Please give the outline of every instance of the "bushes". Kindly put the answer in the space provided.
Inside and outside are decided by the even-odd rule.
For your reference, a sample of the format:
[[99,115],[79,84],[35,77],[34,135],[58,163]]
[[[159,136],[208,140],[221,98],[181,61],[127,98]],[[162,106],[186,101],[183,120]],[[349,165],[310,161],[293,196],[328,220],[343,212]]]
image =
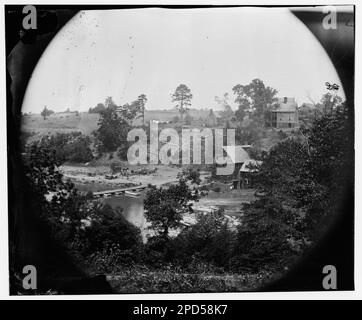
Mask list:
[[241,272],[246,270],[251,271],[259,271],[265,269],[283,269],[288,260],[293,254],[290,246],[287,241],[288,236],[293,232],[292,228],[287,222],[283,211],[276,203],[268,204],[261,202],[249,207],[246,211],[246,216],[238,228],[237,239],[233,258],[231,262],[231,269],[236,272]]
[[196,260],[200,263],[207,263],[218,267],[227,268],[229,260],[231,256],[235,237],[235,233],[228,227],[226,218],[223,212],[221,210],[208,214],[199,214],[197,223],[184,230],[173,240],[172,247],[174,254],[175,260],[179,262],[181,265],[186,266]]
[[84,237],[86,245],[83,251],[87,254],[97,252],[108,251],[116,249],[119,250],[127,250],[137,248],[142,243],[141,239],[140,230],[127,221],[119,210],[113,209],[108,205],[104,205],[97,208],[91,216],[91,222],[90,226],[85,228]]
[[78,137],[72,141],[68,142],[63,149],[64,157],[67,161],[76,162],[87,162],[92,160],[93,156],[92,152],[89,147],[91,142],[89,137],[85,136],[80,136]]
[[190,166],[191,167],[184,168],[181,173],[178,174],[178,178],[181,178],[187,181],[191,181],[192,184],[197,184],[198,186],[201,182],[200,176],[200,172],[198,169],[194,169],[194,168]]
[[91,141],[89,137],[84,135],[80,132],[72,132],[70,133],[57,133],[54,135],[44,136],[37,144],[54,151],[58,160],[62,162],[70,161],[75,162],[87,162],[93,159],[93,155],[91,149],[90,150]]

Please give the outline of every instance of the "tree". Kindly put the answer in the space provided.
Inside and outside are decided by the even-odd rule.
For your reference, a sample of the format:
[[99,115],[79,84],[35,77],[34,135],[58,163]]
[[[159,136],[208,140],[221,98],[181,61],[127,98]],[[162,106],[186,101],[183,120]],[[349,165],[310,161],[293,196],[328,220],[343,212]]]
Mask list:
[[184,214],[193,212],[191,201],[197,201],[199,197],[198,191],[190,189],[185,180],[180,179],[176,185],[172,185],[168,188],[158,187],[150,185],[144,201],[145,215],[146,219],[150,222],[153,229],[163,238],[168,238],[170,229],[181,227],[181,221]]
[[62,172],[58,169],[61,162],[56,156],[55,150],[35,143],[28,147],[24,161],[27,180],[29,184],[32,198],[32,203],[37,214],[37,218],[46,223],[47,228],[55,239],[71,254],[75,254],[76,257],[91,258],[95,259],[98,264],[109,258],[110,253],[115,247],[117,255],[122,257],[131,250],[136,250],[142,243],[139,229],[127,222],[119,210],[114,209],[97,201],[88,201],[87,197],[80,194],[71,182],[65,181]]
[[63,151],[65,159],[69,161],[76,162],[87,162],[92,160],[93,159],[93,155],[91,150],[90,147],[91,142],[89,137],[87,136],[80,136],[66,144]]
[[99,126],[95,133],[96,138],[100,141],[99,150],[101,152],[113,152],[120,148],[124,151],[126,151],[121,153],[125,156],[128,144],[127,141],[127,136],[129,128],[129,125],[126,118],[125,120],[123,116],[125,112],[119,112],[111,97],[107,97],[105,104],[106,108],[100,113]]
[[193,184],[195,184],[199,185],[201,182],[200,175],[200,171],[197,169],[195,169],[190,166],[189,167],[183,168],[182,172],[178,173],[178,178],[183,179],[181,180],[189,181]]
[[321,102],[320,102],[323,109],[323,113],[325,114],[329,113],[333,113],[334,110],[336,110],[336,108],[342,104],[343,100],[341,97],[335,94],[328,92],[322,96]]
[[265,112],[268,106],[274,103],[276,99],[277,90],[265,85],[263,81],[259,79],[254,79],[250,84],[244,85],[239,84],[233,87],[233,91],[236,96],[235,102],[238,103],[238,111],[235,113],[239,121],[242,121],[244,117],[247,113],[250,113],[254,119],[260,126],[264,126],[264,120]]
[[130,103],[127,103],[122,106],[117,108],[117,113],[118,111],[119,116],[127,121],[131,124],[133,120],[142,117],[144,123],[144,119],[145,105],[147,101],[147,97],[143,94],[142,94],[134,101]]
[[105,108],[112,109],[118,108],[117,107],[117,106],[114,102],[112,97],[110,96],[109,95],[106,99],[104,104]]
[[104,111],[105,109],[105,107],[103,103],[99,103],[95,106],[97,107],[91,108],[90,108],[88,112],[91,113],[100,113]]
[[292,256],[300,256],[304,250],[310,247],[328,228],[338,209],[347,188],[353,189],[353,122],[346,104],[341,104],[334,107],[333,113],[328,113],[317,119],[309,130],[306,130],[305,135],[287,138],[272,148],[269,153],[263,156],[263,161],[254,177],[258,200],[243,206],[244,218],[238,229],[238,243],[235,253],[238,262],[242,268],[260,269],[267,267],[282,269],[290,262]]
[[139,106],[139,111],[141,112],[142,116],[142,124],[145,125],[145,106],[147,102],[147,98],[145,94],[140,94],[137,99]]
[[180,113],[181,117],[181,119],[183,119],[183,115],[189,110],[189,106],[191,105],[191,100],[193,96],[190,89],[184,84],[180,84],[172,95],[172,102],[177,102],[177,103],[176,107]]
[[34,143],[27,148],[24,163],[25,171],[32,195],[33,204],[40,219],[46,222],[56,239],[64,243],[72,241],[81,225],[81,220],[87,216],[86,212],[80,208],[84,205],[84,198],[80,196],[72,183],[64,180],[63,175],[59,169],[62,161],[57,158],[55,150],[44,146],[39,145],[39,143]]
[[91,225],[85,229],[84,237],[88,240],[85,249],[85,253],[101,252],[105,249],[110,249],[112,245],[116,245],[120,250],[126,250],[137,247],[142,243],[140,231],[137,227],[134,226],[125,219],[121,211],[117,209],[113,209],[108,205],[103,205],[101,204],[93,209],[93,214],[91,214]]
[[47,117],[54,113],[55,112],[46,108],[48,107],[44,106],[44,108],[41,113],[40,113],[44,120],[47,118],[45,117]]
[[239,143],[244,144],[249,144],[258,147],[260,144],[262,133],[262,129],[255,124],[255,122],[251,122],[246,126],[241,126],[239,125],[236,130],[236,138]]
[[315,180],[327,187],[330,192],[335,192],[347,183],[350,176],[350,171],[353,167],[353,121],[346,103],[342,103],[334,107],[334,112],[325,114],[321,117],[316,119],[313,125],[309,131],[309,144],[311,159],[308,165]]
[[227,267],[232,251],[235,234],[228,226],[228,221],[222,209],[206,214],[197,214],[197,222],[181,232],[175,239],[173,245],[174,255],[176,259],[184,265],[188,266],[194,261],[205,263],[211,263],[220,267]]
[[231,107],[228,102],[229,97],[228,94],[229,93],[225,93],[222,98],[221,98],[217,96],[215,97],[215,101],[224,109],[219,113],[221,118],[224,123],[231,120],[235,115]]
[[38,146],[45,148],[54,152],[57,159],[62,165],[65,161],[80,162],[87,162],[93,159],[93,155],[91,149],[90,150],[91,141],[89,137],[84,135],[80,132],[60,133],[59,132],[55,134],[43,136],[40,141],[37,142]]

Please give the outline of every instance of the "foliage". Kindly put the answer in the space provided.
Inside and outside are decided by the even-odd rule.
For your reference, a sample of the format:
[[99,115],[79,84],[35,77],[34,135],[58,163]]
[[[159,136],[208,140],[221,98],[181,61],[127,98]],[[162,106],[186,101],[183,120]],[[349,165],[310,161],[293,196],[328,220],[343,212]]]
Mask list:
[[248,153],[251,159],[253,159],[257,160],[262,161],[263,159],[266,155],[266,151],[263,150],[257,147],[252,147],[248,149]]
[[353,123],[348,112],[348,108],[344,103],[335,108],[333,113],[326,114],[315,121],[314,125],[309,132],[310,137],[309,142],[309,146],[311,154],[311,158],[309,162],[310,169],[315,179],[319,182],[326,186],[331,190],[337,188],[341,181],[345,181],[346,173],[353,164]]
[[330,114],[334,112],[335,110],[339,108],[343,101],[343,99],[339,96],[337,94],[333,94],[329,92],[323,95],[320,103],[323,111],[323,114]]
[[99,126],[95,133],[96,138],[100,141],[98,148],[100,152],[113,152],[120,148],[124,149],[126,154],[127,147],[128,145],[127,140],[127,136],[129,129],[129,125],[126,119],[120,116],[119,112],[117,111],[117,107],[114,103],[111,97],[108,97],[105,104],[106,108],[100,114]]
[[95,106],[97,107],[91,108],[89,108],[88,113],[97,113],[99,114],[105,110],[105,107],[103,103],[99,103]]
[[215,100],[223,109],[223,110],[219,112],[222,122],[225,123],[231,120],[235,115],[228,101],[229,99],[229,97],[227,93],[225,93],[222,98],[217,96],[216,95]]
[[62,162],[68,161],[77,162],[87,162],[93,159],[93,155],[91,149],[90,150],[91,141],[89,137],[81,134],[80,132],[73,132],[69,133],[57,133],[54,135],[49,135],[43,136],[40,140],[36,142],[38,145],[54,151],[58,160]]
[[91,141],[89,137],[87,136],[80,136],[78,137],[72,141],[66,144],[63,151],[64,152],[64,156],[68,161],[77,162],[87,162],[92,160],[93,156],[92,152],[90,148]]
[[145,215],[146,218],[151,224],[152,229],[156,231],[158,235],[168,238],[170,229],[182,227],[181,221],[184,214],[193,212],[191,201],[197,201],[199,197],[198,190],[191,190],[184,179],[180,179],[177,184],[169,186],[168,188],[158,187],[150,185],[144,201]]
[[144,118],[145,105],[147,100],[146,96],[142,93],[136,100],[129,104],[128,103],[122,106],[117,106],[113,101],[111,97],[108,97],[105,102],[105,109],[100,112],[100,119],[98,124],[98,128],[95,132],[95,136],[99,141],[98,149],[99,153],[108,152],[113,152],[118,150],[118,154],[121,159],[125,159],[126,157],[128,148],[127,135],[131,127],[132,121],[142,116]]
[[288,137],[286,133],[282,130],[279,130],[278,133],[279,138],[282,140]]
[[121,264],[128,264],[138,259],[142,256],[138,251],[141,250],[142,242],[139,229],[127,222],[120,211],[98,202],[91,201],[85,196],[80,195],[72,183],[64,181],[62,173],[57,167],[62,163],[56,156],[55,151],[34,143],[28,149],[24,161],[26,175],[31,188],[33,203],[36,207],[36,211],[40,220],[45,222],[55,239],[71,254],[82,262],[96,262],[99,269],[105,270],[104,266],[114,267],[114,263]]
[[44,120],[49,116],[55,112],[49,109],[45,106],[44,107],[44,108],[40,114],[41,114],[41,115],[44,119]]
[[[266,279],[270,278],[270,274],[263,272],[258,273],[228,274],[216,274],[212,269],[205,272],[191,272],[188,270],[184,270],[172,265],[168,264],[154,270],[146,266],[135,266],[122,268],[122,272],[109,279],[116,293],[166,293],[175,292],[173,293],[183,292],[187,293],[194,292],[232,292],[248,290],[253,290],[261,286]],[[192,266],[192,271],[197,269]]]
[[129,123],[130,123],[135,119],[140,118],[138,117],[143,117],[143,121],[144,123],[144,118],[145,106],[147,99],[146,95],[142,94],[136,100],[129,104],[128,103],[122,106],[117,108],[117,111],[119,115],[119,117],[125,120]]
[[227,220],[222,209],[208,214],[198,214],[197,223],[184,230],[174,239],[172,244],[175,258],[181,265],[186,266],[190,264],[193,261],[205,262],[218,267],[227,268],[229,260],[231,257],[235,235],[228,225]]
[[238,228],[237,242],[234,253],[234,257],[230,261],[231,267],[234,271],[241,272],[246,270],[257,271],[264,269],[282,269],[286,266],[293,256],[293,252],[287,241],[291,234],[295,232],[289,221],[290,217],[290,213],[284,209],[278,201],[265,197],[244,208],[245,210],[245,216]]
[[62,161],[57,158],[55,150],[34,143],[27,148],[24,160],[24,167],[32,195],[33,203],[40,219],[44,220],[49,226],[58,239],[64,242],[74,239],[75,235],[81,224],[81,219],[85,218],[85,213],[81,208],[84,198],[80,196],[72,183],[63,180],[63,176],[58,167]]
[[143,126],[145,123],[145,106],[147,102],[147,98],[145,94],[142,94],[138,96],[137,100],[139,108],[139,111],[142,115],[142,120]]
[[246,126],[238,126],[236,129],[235,136],[238,142],[242,144],[247,144],[257,146],[259,146],[262,136],[263,131],[262,130],[255,122],[251,122]]
[[188,111],[191,104],[191,100],[193,96],[190,89],[184,84],[180,84],[172,95],[172,102],[177,102],[176,108],[177,108],[180,113],[182,119],[184,114]]
[[83,250],[86,254],[114,249],[116,246],[118,250],[127,250],[138,247],[141,242],[141,238],[139,229],[132,225],[124,218],[120,209],[113,209],[108,205],[98,204],[89,211],[88,219],[90,220],[90,225],[84,228],[84,237],[86,245]]
[[199,170],[192,168],[194,167],[188,166],[190,167],[183,168],[181,173],[178,174],[178,178],[187,181],[191,181],[192,184],[196,184],[198,185],[201,183],[200,174]]
[[353,166],[353,130],[347,107],[342,104],[334,108],[333,113],[327,113],[315,121],[313,126],[303,134],[283,140],[262,157],[263,162],[255,176],[256,194],[258,199],[252,203],[243,207],[244,215],[242,222],[238,229],[238,239],[232,264],[238,269],[247,268],[258,270],[265,268],[282,268],[295,256],[300,256],[315,240],[328,225],[341,199],[345,189],[353,178],[351,167]]
[[276,101],[277,90],[265,85],[263,81],[259,79],[254,79],[250,84],[244,85],[238,84],[233,87],[233,91],[236,97],[235,101],[238,105],[238,109],[235,115],[240,122],[243,120],[245,115],[249,113],[254,121],[260,126],[264,125],[265,120],[264,116],[268,106]]

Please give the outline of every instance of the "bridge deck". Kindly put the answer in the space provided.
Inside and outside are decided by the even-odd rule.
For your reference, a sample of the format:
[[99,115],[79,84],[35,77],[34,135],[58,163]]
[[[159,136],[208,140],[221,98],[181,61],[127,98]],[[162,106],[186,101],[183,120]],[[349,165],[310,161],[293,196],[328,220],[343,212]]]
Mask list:
[[145,185],[141,185],[139,186],[129,187],[125,188],[117,189],[108,190],[96,192],[93,193],[93,196],[98,196],[107,194],[111,194],[123,192],[127,191],[140,190],[147,188],[147,186]]

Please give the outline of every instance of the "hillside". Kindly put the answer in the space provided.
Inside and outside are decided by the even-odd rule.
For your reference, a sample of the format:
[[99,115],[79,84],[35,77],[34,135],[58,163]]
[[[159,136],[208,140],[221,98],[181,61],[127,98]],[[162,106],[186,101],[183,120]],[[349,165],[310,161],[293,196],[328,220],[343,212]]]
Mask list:
[[[90,114],[87,112],[82,112],[80,113],[56,113],[44,120],[41,115],[35,114],[27,115],[23,116],[22,131],[27,132],[33,132],[36,134],[40,134],[60,132],[67,133],[65,132],[79,131],[89,136],[98,126],[99,114]],[[179,117],[179,113],[173,109],[171,110],[146,110],[145,115],[145,122],[155,120],[163,122],[172,121],[175,117]],[[206,118],[209,113],[209,110],[201,110],[191,109],[189,113],[194,119]],[[134,121],[134,125],[139,125],[142,123],[142,119],[140,118]]]

